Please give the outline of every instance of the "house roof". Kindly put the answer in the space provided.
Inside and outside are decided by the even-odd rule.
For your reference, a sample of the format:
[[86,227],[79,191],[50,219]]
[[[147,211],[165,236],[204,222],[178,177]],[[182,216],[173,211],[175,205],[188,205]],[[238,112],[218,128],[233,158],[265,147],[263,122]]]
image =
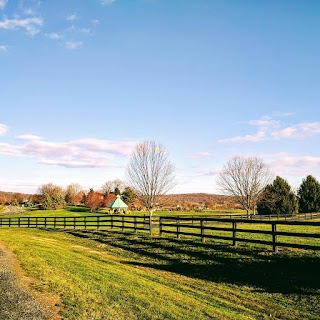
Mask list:
[[128,208],[128,206],[121,200],[120,195],[117,195],[117,197],[108,207],[108,208],[115,209],[121,209]]

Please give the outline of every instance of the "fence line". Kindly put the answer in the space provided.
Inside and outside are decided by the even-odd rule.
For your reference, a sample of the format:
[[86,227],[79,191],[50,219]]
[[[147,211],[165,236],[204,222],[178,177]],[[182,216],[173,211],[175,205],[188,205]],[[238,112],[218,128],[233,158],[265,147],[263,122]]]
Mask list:
[[[279,236],[293,237],[300,240],[308,238],[320,239],[320,232],[295,232],[281,231],[277,230],[277,226],[293,226],[316,227],[320,227],[320,222],[302,221],[268,221],[236,219],[225,218],[195,217],[190,218],[179,216],[173,216],[169,217],[160,217],[159,224],[160,236],[166,233],[174,235],[179,239],[181,235],[195,237],[200,237],[203,243],[207,239],[215,239],[231,241],[234,246],[239,242],[243,242],[268,245],[272,246],[274,252],[277,252],[278,247],[286,247],[310,250],[320,250],[320,245],[315,245],[311,244],[279,241]],[[258,239],[241,237],[239,234],[244,234],[270,236],[271,239]],[[265,230],[257,228],[261,226],[270,226],[270,230]],[[250,225],[256,227],[248,229],[239,226],[242,225]]]
[[[320,229],[310,231],[311,227],[320,227],[320,222],[312,221],[296,221],[248,219],[224,217],[225,218],[190,216],[175,216],[159,217],[159,223],[154,220],[148,215],[141,216],[131,215],[106,215],[104,216],[88,216],[76,217],[72,216],[56,217],[28,217],[0,218],[0,227],[15,227],[40,228],[38,227],[61,229],[98,229],[103,230],[107,228],[112,229],[130,230],[135,232],[140,231],[148,232],[152,237],[152,229],[159,228],[159,235],[167,234],[176,236],[178,239],[182,236],[193,237],[199,237],[204,242],[208,239],[228,240],[235,246],[240,242],[268,245],[272,246],[274,253],[280,247],[286,247],[313,250],[320,250],[320,241],[309,245],[307,239],[320,239]],[[306,228],[301,232],[294,232],[279,230],[280,226],[303,226]],[[289,238],[290,242],[281,241],[280,237],[285,237]],[[254,235],[262,237],[262,239],[253,238]],[[248,229],[243,226],[253,226]],[[298,244],[297,239],[303,242]],[[292,242],[291,239],[295,239],[296,242]]]
[[135,232],[139,230],[147,231],[151,234],[152,221],[149,216],[135,216],[107,215],[105,216],[90,216],[76,217],[72,216],[56,217],[30,217],[0,218],[0,227],[20,227],[35,228],[42,227],[46,228],[65,229],[71,228],[75,229],[77,228],[88,229],[92,228],[99,229],[108,228],[113,229],[117,228],[123,230],[134,230]]

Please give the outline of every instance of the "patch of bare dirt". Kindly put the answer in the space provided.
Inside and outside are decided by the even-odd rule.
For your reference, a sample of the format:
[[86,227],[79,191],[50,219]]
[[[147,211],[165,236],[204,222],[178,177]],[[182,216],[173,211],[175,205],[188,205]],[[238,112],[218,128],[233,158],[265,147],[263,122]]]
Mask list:
[[62,319],[59,313],[60,298],[53,294],[43,293],[31,289],[30,285],[37,281],[29,277],[26,277],[14,254],[7,249],[4,244],[0,243],[0,320],[37,320]]

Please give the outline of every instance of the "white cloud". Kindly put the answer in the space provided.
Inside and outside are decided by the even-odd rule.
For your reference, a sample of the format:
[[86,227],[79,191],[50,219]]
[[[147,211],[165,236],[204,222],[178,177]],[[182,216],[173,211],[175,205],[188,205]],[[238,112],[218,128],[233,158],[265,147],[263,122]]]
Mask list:
[[79,41],[67,41],[65,44],[66,48],[69,49],[73,50],[74,49],[80,48],[83,44],[83,42]]
[[80,18],[78,16],[77,14],[71,14],[67,16],[66,19],[68,21],[74,21]]
[[17,157],[34,157],[39,163],[49,165],[56,165],[71,168],[87,168],[110,167],[120,167],[115,162],[116,157],[121,157],[128,156],[137,142],[135,141],[114,141],[95,139],[84,139],[74,140],[67,142],[49,142],[38,136],[32,135],[21,135],[16,138],[24,143],[20,144],[16,144],[0,143],[0,154]]
[[7,0],[0,0],[0,8],[1,10],[4,9],[7,3]]
[[0,45],[0,53],[3,52],[7,52],[8,50],[8,46],[6,45]]
[[19,29],[25,29],[27,33],[28,34],[32,36],[33,36],[40,32],[38,26],[42,26],[43,24],[43,19],[35,17],[30,17],[32,18],[18,19],[20,18],[10,19],[4,18],[4,20],[0,22],[0,29],[14,30]]
[[113,4],[116,0],[101,0],[101,4],[104,6],[109,6]]
[[281,153],[277,155],[276,156],[276,160],[269,162],[269,166],[272,168],[278,169],[283,168],[287,169],[288,168],[299,168],[304,170],[305,171],[309,168],[320,167],[320,157],[310,156],[296,156],[285,153]]
[[272,133],[272,137],[279,139],[280,138],[292,138],[301,139],[311,137],[320,134],[320,122],[311,122],[307,123],[302,123],[276,131]]
[[232,143],[237,142],[235,143],[248,142],[259,142],[265,139],[266,138],[266,134],[264,130],[261,130],[256,133],[256,134],[240,136],[235,137],[227,139],[222,139],[217,141],[220,143]]
[[63,36],[61,34],[55,33],[47,33],[46,36],[47,37],[50,39],[57,40],[61,39]]
[[2,124],[0,124],[0,136],[1,136],[5,135],[8,130],[8,127],[6,125]]
[[253,126],[266,127],[264,128],[277,126],[279,125],[279,121],[273,119],[269,117],[263,117],[260,119],[254,120],[250,120],[248,123]]
[[224,139],[218,140],[219,143],[230,143],[253,142],[258,142],[266,140],[285,138],[298,139],[302,139],[314,136],[320,134],[320,122],[310,122],[302,123],[289,127],[284,128],[280,129],[280,122],[269,117],[265,117],[255,120],[249,120],[248,125],[260,127],[257,133],[240,136]]

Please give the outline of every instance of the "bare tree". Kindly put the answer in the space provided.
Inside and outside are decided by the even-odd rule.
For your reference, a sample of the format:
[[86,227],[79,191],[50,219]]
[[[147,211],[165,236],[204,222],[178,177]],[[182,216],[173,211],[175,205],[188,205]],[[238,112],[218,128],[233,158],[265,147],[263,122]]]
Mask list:
[[125,186],[124,182],[119,179],[114,179],[116,180],[110,180],[106,182],[105,183],[102,187],[101,189],[102,193],[103,193],[106,195],[110,193],[114,193],[117,189],[118,190],[121,192],[123,192],[126,186]]
[[138,144],[133,151],[128,165],[126,169],[126,176],[131,187],[137,192],[137,196],[141,202],[147,209],[151,217],[155,209],[155,205],[159,196],[163,195],[169,191],[175,184],[175,178],[174,174],[175,168],[169,158],[169,155],[165,147],[161,144],[151,141],[145,141]]
[[266,185],[270,183],[273,177],[273,176],[267,167],[261,159],[257,157],[242,157],[238,156],[232,158],[223,168],[221,172],[219,173],[217,183],[224,194],[236,197],[238,201],[247,212],[248,216],[251,208],[255,214],[255,207],[258,199]]

